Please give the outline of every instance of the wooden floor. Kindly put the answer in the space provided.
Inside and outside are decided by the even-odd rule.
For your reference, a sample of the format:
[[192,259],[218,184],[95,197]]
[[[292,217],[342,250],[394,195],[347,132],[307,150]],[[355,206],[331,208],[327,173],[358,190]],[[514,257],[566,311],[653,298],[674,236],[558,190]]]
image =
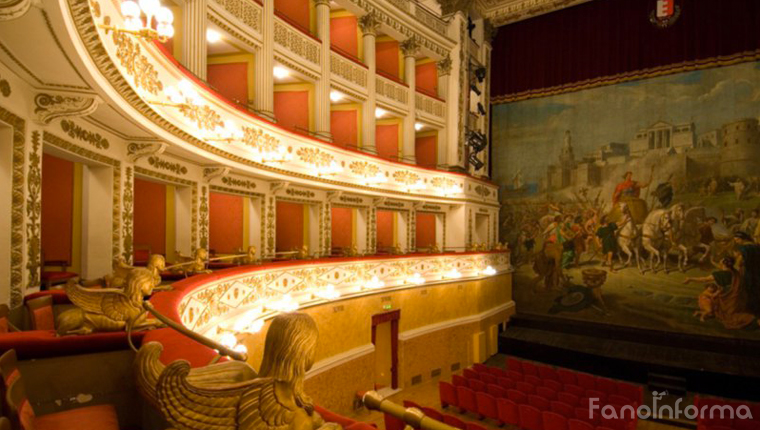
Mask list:
[[[456,408],[450,407],[444,410],[440,405],[438,387],[439,377],[405,389],[387,398],[398,404],[402,404],[403,400],[409,400],[426,407],[430,407],[444,413],[455,416],[465,421],[472,421],[490,429],[497,430],[505,429],[510,430],[519,430],[514,426],[499,427],[495,421],[487,419],[479,421],[476,415],[471,413],[461,414]],[[383,415],[379,412],[370,411],[363,408],[349,415],[350,418],[376,424],[379,429],[384,429]],[[657,422],[640,420],[637,430],[682,430],[682,427],[677,427]],[[497,354],[486,362],[486,364],[503,368],[506,356],[501,354]]]

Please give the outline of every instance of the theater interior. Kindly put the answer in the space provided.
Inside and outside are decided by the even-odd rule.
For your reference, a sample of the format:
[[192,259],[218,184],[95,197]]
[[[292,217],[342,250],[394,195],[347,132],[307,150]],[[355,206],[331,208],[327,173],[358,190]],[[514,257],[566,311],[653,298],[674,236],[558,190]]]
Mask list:
[[747,0],[0,0],[0,430],[760,430],[760,1]]

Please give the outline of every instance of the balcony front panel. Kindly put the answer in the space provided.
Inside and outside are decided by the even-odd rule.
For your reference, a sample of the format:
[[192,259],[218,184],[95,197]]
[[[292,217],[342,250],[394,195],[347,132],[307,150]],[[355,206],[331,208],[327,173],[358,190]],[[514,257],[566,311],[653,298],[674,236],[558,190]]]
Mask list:
[[419,92],[415,93],[416,100],[415,105],[417,112],[417,118],[429,121],[439,125],[445,125],[446,115],[445,101],[430,96]]
[[347,58],[340,54],[335,52],[331,52],[331,70],[332,78],[340,84],[365,97],[367,96],[367,86],[368,72],[367,68],[351,59]]
[[409,96],[409,87],[382,76],[378,75],[376,77],[376,92],[377,100],[395,108],[405,113],[409,110],[408,104]]
[[259,37],[262,31],[262,21],[263,13],[262,6],[255,1],[247,0],[211,0],[209,3],[209,9],[218,11],[222,10],[230,17],[238,22],[238,24],[242,24],[243,31],[251,31]]
[[283,55],[287,58],[292,59],[296,58],[305,62],[304,66],[319,70],[320,64],[320,59],[321,43],[317,40],[292,26],[279,17],[275,16],[274,27],[274,34],[275,50],[280,50]]

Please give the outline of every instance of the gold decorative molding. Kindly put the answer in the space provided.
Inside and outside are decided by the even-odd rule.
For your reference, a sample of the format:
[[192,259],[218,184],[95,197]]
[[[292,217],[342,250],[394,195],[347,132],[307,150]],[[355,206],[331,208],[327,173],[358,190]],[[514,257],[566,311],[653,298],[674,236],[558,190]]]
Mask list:
[[184,175],[188,173],[188,168],[180,163],[168,161],[158,157],[159,156],[150,156],[148,159],[148,163],[153,167],[157,169],[169,171],[179,175]]
[[23,305],[24,290],[23,279],[24,218],[24,173],[26,138],[26,121],[0,106],[0,121],[10,125],[13,133],[11,203],[11,243],[10,254],[11,258],[10,265],[11,270],[10,287],[10,308],[16,308]]
[[100,103],[99,98],[95,97],[67,95],[61,94],[37,93],[34,99],[35,108],[34,112],[42,124],[48,124],[57,118],[68,117],[86,116],[92,114],[98,107]]
[[589,1],[590,0],[477,0],[478,6],[481,11],[482,15],[490,21],[494,27],[502,26],[534,17]]
[[125,68],[128,75],[132,76],[135,87],[140,88],[153,95],[157,95],[159,91],[163,90],[163,84],[158,78],[158,73],[145,56],[141,54],[141,46],[125,33],[113,32],[113,41],[117,48],[116,52],[116,56],[120,61],[121,66]]
[[230,172],[231,168],[223,166],[208,166],[203,168],[203,177],[206,182],[211,182],[213,179],[224,176]]
[[151,143],[146,143],[132,142],[127,145],[127,155],[129,159],[133,163],[146,156],[155,156],[163,154],[167,147],[166,143],[159,142]]
[[408,171],[402,171],[400,170],[393,173],[393,177],[396,182],[403,184],[407,186],[420,182],[420,177],[415,173]]
[[88,143],[94,146],[98,149],[108,149],[110,145],[108,140],[98,133],[92,132],[84,129],[72,121],[68,120],[62,120],[60,124],[63,131],[71,137]]
[[223,176],[221,180],[223,184],[230,186],[248,189],[249,190],[253,190],[257,188],[256,182],[246,179],[237,178],[229,176]]
[[30,9],[32,2],[31,0],[0,0],[0,21],[6,21],[19,18],[22,16]]
[[436,62],[436,66],[439,76],[447,76],[451,73],[452,61],[449,53],[442,59]]
[[334,157],[328,153],[319,150],[315,148],[299,148],[296,153],[301,161],[305,163],[313,166],[318,168],[322,167],[326,167],[335,161]]
[[123,192],[123,209],[121,213],[122,221],[122,259],[129,264],[133,261],[133,219],[134,197],[133,167],[126,167],[125,174]]
[[11,92],[11,87],[9,82],[5,79],[0,79],[0,95],[1,95],[6,98],[10,96]]
[[199,248],[208,249],[209,243],[209,198],[207,186],[201,186],[201,191],[199,207],[198,226],[200,239]]
[[41,198],[42,166],[42,149],[41,134],[38,130],[34,130],[32,134],[32,145],[29,152],[27,176],[26,223],[27,261],[26,267],[28,271],[28,277],[27,288],[32,289],[40,286],[41,252],[41,209],[42,205]]

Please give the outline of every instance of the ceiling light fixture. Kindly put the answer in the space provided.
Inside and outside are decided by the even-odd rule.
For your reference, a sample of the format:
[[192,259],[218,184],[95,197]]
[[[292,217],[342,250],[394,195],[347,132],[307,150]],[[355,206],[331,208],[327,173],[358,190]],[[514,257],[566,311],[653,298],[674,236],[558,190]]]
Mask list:
[[273,69],[273,73],[275,78],[280,79],[284,79],[290,76],[290,72],[287,68],[280,66],[275,66]]
[[344,94],[338,91],[334,90],[333,89],[330,93],[330,99],[333,103],[337,103],[344,99]]
[[[174,17],[172,11],[166,7],[162,7],[159,0],[141,0],[138,2],[131,0],[122,1],[120,8],[121,12],[124,17],[124,29],[114,26],[101,23],[100,27],[117,33],[124,33],[133,35],[148,40],[157,40],[163,43],[174,35],[174,29],[172,25]],[[155,17],[156,29],[151,25]],[[146,18],[143,22],[143,14]]]
[[425,126],[424,124],[420,123],[415,123],[415,125],[414,126],[416,131],[418,131],[422,130]]
[[375,110],[375,114],[376,118],[381,118],[387,114],[388,112],[384,109],[377,107]]
[[222,35],[217,31],[213,29],[209,28],[206,32],[206,39],[208,43],[215,43],[219,42],[222,38]]

